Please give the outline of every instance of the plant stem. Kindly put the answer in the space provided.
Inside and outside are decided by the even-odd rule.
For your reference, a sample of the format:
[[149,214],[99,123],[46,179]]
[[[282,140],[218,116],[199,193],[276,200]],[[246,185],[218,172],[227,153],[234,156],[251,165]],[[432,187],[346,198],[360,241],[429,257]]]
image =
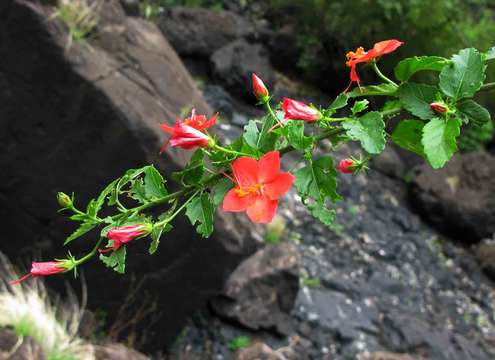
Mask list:
[[495,82],[491,82],[489,83],[483,84],[480,89],[480,91],[489,91],[495,89]]
[[83,263],[88,260],[95,255],[99,247],[103,240],[104,239],[100,237],[100,238],[93,249],[92,248],[91,252],[86,255],[78,260],[77,260],[74,262],[76,266],[77,266]]
[[375,61],[372,62],[372,67],[376,74],[382,79],[392,85],[396,87],[398,87],[398,84],[397,84],[392,80],[385,76],[379,69]]
[[193,195],[189,197],[189,199],[182,204],[171,216],[161,221],[154,224],[154,226],[160,226],[171,221],[188,205],[195,197],[201,190],[202,189],[198,189]]
[[250,156],[250,155],[245,153],[239,152],[225,148],[217,144],[216,143],[213,147],[216,149],[226,153],[237,155],[246,156]]

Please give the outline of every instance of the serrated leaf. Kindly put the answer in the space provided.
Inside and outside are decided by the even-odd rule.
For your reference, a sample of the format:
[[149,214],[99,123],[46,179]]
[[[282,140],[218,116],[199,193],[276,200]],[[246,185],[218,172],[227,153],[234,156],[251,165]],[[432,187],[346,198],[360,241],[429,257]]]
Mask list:
[[397,87],[391,84],[387,83],[382,83],[384,84],[372,85],[359,88],[358,87],[346,94],[350,98],[365,96],[394,96],[397,90]]
[[314,141],[314,137],[310,136],[304,136],[304,125],[305,125],[304,121],[291,120],[283,127],[287,132],[287,137],[289,144],[293,146],[296,149],[301,150],[305,150],[313,146]]
[[176,181],[182,183],[186,185],[192,185],[196,184],[200,181],[203,176],[204,172],[204,164],[203,162],[204,154],[202,149],[198,149],[192,156],[189,162],[183,170],[172,174],[172,178]]
[[312,215],[324,224],[332,228],[335,222],[336,215],[336,211],[333,209],[328,209],[323,202],[316,202],[315,203],[309,204],[305,204],[306,206],[310,211]]
[[353,140],[359,141],[364,149],[371,154],[378,154],[383,151],[385,144],[385,124],[381,115],[379,112],[369,112],[357,120],[352,119],[348,119],[341,124],[346,131],[346,134]]
[[457,107],[458,114],[464,122],[469,123],[473,123],[478,126],[482,126],[491,120],[491,117],[489,111],[474,101],[469,99],[458,104]]
[[256,122],[255,120],[250,120],[247,125],[244,126],[244,129],[243,138],[246,143],[253,148],[256,149],[258,148],[258,142],[260,133]]
[[413,83],[404,83],[399,88],[398,93],[400,101],[403,107],[414,115],[422,119],[426,120],[435,116],[431,109],[430,104],[435,101],[438,90],[435,86]]
[[171,224],[167,223],[162,226],[158,226],[154,227],[150,235],[152,241],[149,248],[149,254],[153,254],[157,251],[162,234],[169,231],[173,228]]
[[334,163],[332,158],[328,157],[320,157],[320,158],[312,162],[305,167],[296,171],[294,174],[296,178],[294,185],[299,195],[304,198],[310,197],[318,201],[323,201],[328,197],[334,202],[341,200],[341,198],[336,191],[337,184],[336,179],[336,172]]
[[94,216],[96,216],[97,215],[104,203],[106,198],[110,195],[115,188],[119,180],[120,179],[116,179],[109,184],[107,186],[100,194],[96,200],[94,204],[94,210],[93,208]]
[[227,178],[223,178],[216,183],[212,190],[213,190],[213,203],[215,208],[219,206],[222,202],[225,196],[229,190],[233,187],[233,183]]
[[64,246],[65,245],[78,238],[82,236],[94,228],[97,224],[89,222],[85,222],[80,225],[70,236],[68,236],[64,242]]
[[492,46],[484,55],[484,60],[487,61],[495,59],[495,46]]
[[394,70],[395,76],[399,81],[403,82],[409,80],[409,78],[417,72],[426,70],[431,71],[441,71],[444,66],[448,63],[448,60],[442,57],[434,56],[422,56],[420,57],[416,56],[411,58],[407,58],[401,61],[397,65]]
[[149,165],[151,166],[146,167],[144,173],[145,174],[144,179],[144,189],[146,196],[149,200],[160,198],[167,195],[168,193],[165,187],[165,180],[157,169],[153,165]]
[[424,123],[423,121],[415,120],[402,120],[395,128],[393,132],[391,137],[393,142],[403,149],[413,152],[421,156],[424,156],[423,146],[421,142]]
[[347,94],[343,93],[340,93],[330,105],[328,108],[329,111],[331,111],[331,113],[335,113],[336,111],[337,110],[342,108],[346,106],[349,98]]
[[451,119],[447,120],[438,118],[434,118],[423,127],[422,142],[425,154],[432,167],[436,169],[443,167],[445,163],[449,160],[457,150],[457,146],[456,139],[459,135],[460,131],[460,120],[456,119]]
[[100,254],[100,260],[108,267],[121,274],[125,273],[126,248],[126,246],[123,246],[118,249],[119,250],[114,251],[108,256],[106,256],[102,254]]
[[186,215],[189,219],[192,225],[194,225],[197,223],[196,229],[199,234],[206,238],[210,236],[214,229],[213,226],[213,220],[214,212],[213,205],[209,198],[207,194],[201,194],[203,195],[194,198],[187,206],[186,211]]
[[353,115],[357,114],[363,111],[368,107],[369,103],[369,101],[365,99],[364,100],[358,101],[356,101],[351,109]]
[[458,54],[453,56],[451,62],[443,68],[440,74],[440,80],[439,84],[440,88],[445,95],[451,97],[455,100],[467,97],[472,97],[481,87],[485,78],[485,74],[486,64],[484,64],[482,55],[474,48],[462,49]]

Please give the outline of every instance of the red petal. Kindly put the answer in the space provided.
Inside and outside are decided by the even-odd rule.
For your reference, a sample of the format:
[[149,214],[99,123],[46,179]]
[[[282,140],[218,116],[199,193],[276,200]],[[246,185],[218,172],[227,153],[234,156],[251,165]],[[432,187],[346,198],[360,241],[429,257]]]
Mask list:
[[380,56],[387,54],[388,54],[394,51],[403,44],[403,42],[393,39],[391,40],[387,40],[379,42],[375,44],[373,49],[376,53],[375,57]]
[[270,223],[275,215],[277,208],[278,204],[278,200],[271,200],[264,196],[257,196],[255,201],[247,210],[247,215],[253,222],[258,223]]
[[208,120],[209,121],[204,122],[200,129],[197,130],[203,130],[207,129],[211,127],[216,123],[218,115],[218,113],[217,113]]
[[264,193],[272,200],[276,200],[284,194],[289,190],[295,178],[291,173],[285,172],[283,173],[279,173],[275,179],[271,183],[266,183],[264,189]]
[[166,132],[173,135],[174,131],[173,127],[169,126],[165,124],[160,124],[160,127]]
[[274,180],[280,171],[280,155],[278,151],[272,151],[267,153],[259,160],[258,165],[258,179],[260,183],[264,184]]
[[235,191],[235,189],[231,189],[224,198],[222,207],[223,211],[237,212],[244,211],[254,202],[255,198],[254,196],[250,195],[243,197],[239,197]]
[[259,183],[258,178],[258,162],[254,158],[248,157],[239,157],[232,165],[232,169],[234,177],[237,183],[241,188],[245,188],[255,186]]

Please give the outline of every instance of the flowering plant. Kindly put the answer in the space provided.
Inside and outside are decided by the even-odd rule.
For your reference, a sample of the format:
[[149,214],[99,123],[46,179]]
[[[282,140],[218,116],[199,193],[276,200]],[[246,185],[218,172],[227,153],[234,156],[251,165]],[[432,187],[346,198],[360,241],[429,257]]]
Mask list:
[[[337,173],[350,174],[365,170],[369,159],[383,151],[387,142],[391,142],[424,158],[434,168],[441,168],[454,155],[462,126],[469,123],[481,126],[491,120],[489,112],[473,99],[477,92],[495,88],[495,83],[484,83],[488,62],[495,59],[495,47],[483,53],[473,48],[464,49],[450,58],[427,56],[407,58],[399,62],[394,69],[395,81],[384,75],[377,66],[380,57],[399,51],[403,43],[397,40],[386,40],[376,44],[368,52],[361,48],[347,54],[347,65],[350,69],[350,86],[325,107],[318,107],[285,97],[282,103],[273,107],[268,87],[253,73],[253,95],[266,110],[266,115],[261,119],[249,121],[240,137],[228,145],[223,145],[207,131],[215,126],[217,114],[210,118],[192,112],[189,118],[176,121],[174,126],[160,125],[171,136],[159,152],[167,151],[167,147],[179,147],[187,151],[195,151],[183,170],[172,174],[172,179],[182,186],[180,190],[170,193],[160,172],[152,165],[130,170],[112,182],[83,209],[76,207],[74,197],[58,193],[59,204],[79,226],[65,241],[64,246],[98,228],[99,236],[90,252],[79,258],[71,256],[51,262],[34,263],[31,272],[20,280],[33,276],[43,276],[72,270],[98,254],[104,264],[120,273],[124,272],[127,246],[132,247],[132,242],[150,238],[149,253],[156,252],[163,234],[171,230],[174,218],[184,212],[201,236],[208,237],[212,234],[216,208],[229,212],[245,212],[250,220],[257,223],[269,223],[276,213],[279,199],[293,186],[312,215],[331,227],[336,216],[331,204],[342,199],[337,191]],[[335,160],[328,154],[316,155],[317,143],[328,141],[332,148],[349,141],[358,141],[366,155]],[[281,156],[292,151],[298,152],[304,164],[292,173],[281,171]],[[363,86],[358,74],[367,63],[381,81],[376,84]],[[415,74],[425,71],[435,74],[435,83],[428,84],[414,81]],[[370,96],[387,100],[381,108],[370,109]],[[158,206],[167,208],[160,216],[151,215],[150,210]],[[112,211],[109,216],[101,216],[103,206]],[[358,85],[350,90],[353,83]]]

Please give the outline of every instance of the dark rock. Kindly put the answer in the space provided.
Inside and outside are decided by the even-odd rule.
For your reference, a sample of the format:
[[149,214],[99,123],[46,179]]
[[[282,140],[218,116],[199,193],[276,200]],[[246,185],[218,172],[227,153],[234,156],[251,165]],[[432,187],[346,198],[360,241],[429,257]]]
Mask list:
[[413,194],[412,199],[425,219],[449,234],[468,243],[474,243],[485,237],[490,237],[495,231],[495,157],[483,152],[462,154],[458,155],[447,164],[443,169],[433,170],[428,165],[424,165],[419,168],[413,183]]
[[300,57],[301,52],[298,43],[298,31],[296,26],[292,24],[288,24],[283,26],[272,33],[268,45],[270,52],[270,57],[271,61],[276,67],[282,71],[290,73],[297,73],[298,69],[297,63]]
[[274,328],[282,334],[286,334],[290,331],[289,318],[297,293],[299,281],[297,269],[297,255],[294,245],[287,243],[283,243],[275,246],[267,246],[244,261],[232,274],[227,282],[222,296],[214,298],[211,302],[213,310],[221,316],[236,320],[242,325],[253,330]]
[[162,14],[158,21],[159,27],[177,52],[181,55],[196,55],[208,57],[218,49],[237,39],[248,35],[253,32],[252,26],[243,18],[229,11],[216,11],[198,7],[191,8],[187,7],[173,7]]
[[374,352],[369,354],[365,354],[360,356],[359,357],[360,360],[423,360],[424,358],[409,356],[411,355],[404,354],[385,352],[379,351],[381,352]]
[[121,344],[115,343],[111,343],[100,346],[95,346],[95,355],[98,360],[147,360],[151,358],[125,346]]
[[[67,49],[67,34],[60,20],[52,17],[53,9],[35,0],[9,0],[0,4],[0,103],[0,165],[7,179],[0,184],[0,213],[3,222],[10,225],[0,227],[0,238],[17,239],[2,245],[2,250],[12,259],[26,258],[34,252],[43,253],[35,259],[51,259],[65,256],[67,250],[62,247],[64,238],[74,230],[74,225],[57,213],[58,207],[55,197],[57,191],[75,192],[77,204],[83,206],[108,183],[128,169],[153,163],[167,175],[184,164],[189,153],[171,150],[159,158],[158,150],[166,137],[157,125],[161,122],[179,119],[182,109],[195,106],[200,113],[212,113],[177,55],[155,26],[141,19],[126,17],[118,0],[103,2],[96,35],[87,42],[75,43]],[[127,306],[129,313],[119,318],[132,317],[135,307],[147,299],[162,311],[153,313],[141,326],[147,327],[146,350],[151,351],[173,340],[188,316],[223,287],[224,281],[241,260],[254,250],[252,239],[253,228],[240,225],[246,217],[233,217],[218,213],[215,236],[206,242],[198,237],[185,219],[177,219],[173,232],[164,237],[157,253],[152,257],[147,254],[147,241],[139,241],[128,250],[127,276],[121,276],[106,268],[96,260],[83,267],[88,286],[90,310],[101,308],[108,312],[108,324],[113,324],[119,309]],[[91,246],[92,233],[85,241],[73,241],[70,252],[78,256],[86,253]],[[47,279],[52,286],[62,289],[68,277]],[[145,332],[131,327],[125,331]],[[138,279],[139,286],[131,282],[132,277]]]
[[488,276],[495,281],[495,235],[493,239],[485,239],[475,246],[475,254],[478,261],[480,265]]
[[238,354],[236,355],[235,360],[281,360],[281,356],[277,353],[271,348],[267,345],[263,343],[256,343],[246,348],[241,350],[240,350]]
[[36,341],[30,337],[26,336],[21,339],[11,330],[3,328],[0,328],[0,360],[45,360],[46,358],[42,349]]
[[373,158],[371,165],[372,168],[388,176],[393,177],[397,179],[403,179],[406,174],[406,168],[402,160],[398,154],[393,146],[387,146],[385,150],[379,155]]
[[220,82],[223,86],[233,94],[253,102],[255,101],[252,91],[252,84],[251,75],[254,72],[268,84],[273,84],[274,77],[266,49],[260,44],[251,44],[246,41],[241,39],[228,44],[215,52],[211,57],[211,61],[213,74],[216,80]]
[[127,15],[132,16],[139,16],[140,14],[140,4],[139,0],[120,0],[121,3]]

